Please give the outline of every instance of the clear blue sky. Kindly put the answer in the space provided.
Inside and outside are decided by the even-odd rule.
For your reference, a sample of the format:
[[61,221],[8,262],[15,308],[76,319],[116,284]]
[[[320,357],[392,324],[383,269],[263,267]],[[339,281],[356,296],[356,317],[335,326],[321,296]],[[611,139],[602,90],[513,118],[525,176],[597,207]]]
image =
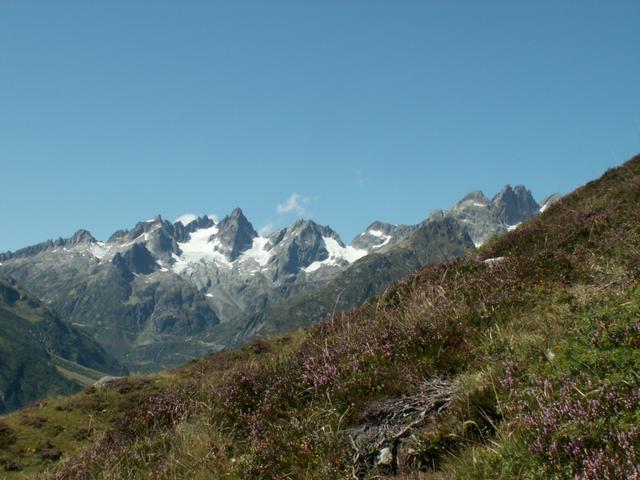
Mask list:
[[[256,227],[288,225],[300,212],[336,229],[347,242],[374,219],[416,224],[435,208],[448,207],[470,190],[479,189],[492,196],[504,183],[526,183],[539,199],[552,192],[567,192],[640,151],[640,3],[636,1],[374,1],[182,1],[112,0],[106,2],[33,0],[0,0],[0,179],[1,217],[0,252],[88,228],[99,239],[158,213],[170,219],[189,212],[225,214],[240,205]],[[300,208],[279,209],[294,192],[299,195]]]

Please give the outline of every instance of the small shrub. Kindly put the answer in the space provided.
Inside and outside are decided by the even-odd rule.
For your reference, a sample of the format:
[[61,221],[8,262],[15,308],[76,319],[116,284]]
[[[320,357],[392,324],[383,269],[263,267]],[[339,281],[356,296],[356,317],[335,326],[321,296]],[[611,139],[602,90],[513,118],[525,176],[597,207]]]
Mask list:
[[17,472],[22,470],[23,468],[22,464],[19,461],[15,460],[14,461],[10,461],[6,463],[4,469],[8,472]]
[[8,425],[0,420],[0,448],[4,448],[10,445],[12,445],[17,441],[17,437],[14,430]]
[[83,427],[78,430],[73,436],[74,439],[79,441],[83,441],[87,440],[91,437],[93,433],[93,429]]
[[457,439],[454,434],[440,431],[416,434],[410,439],[407,456],[404,462],[407,466],[411,466],[421,471],[435,471],[439,465],[444,456],[456,447]]
[[40,451],[40,457],[44,460],[54,461],[58,461],[62,456],[62,452],[58,449],[54,448],[45,448]]
[[26,426],[36,429],[41,429],[46,422],[47,422],[47,418],[41,416],[25,415],[27,414],[21,416],[21,422]]

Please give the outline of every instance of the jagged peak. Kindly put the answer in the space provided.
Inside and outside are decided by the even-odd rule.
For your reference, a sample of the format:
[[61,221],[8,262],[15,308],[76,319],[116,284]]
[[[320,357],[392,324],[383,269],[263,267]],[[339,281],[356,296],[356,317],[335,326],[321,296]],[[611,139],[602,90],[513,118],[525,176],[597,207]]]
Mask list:
[[496,214],[501,221],[508,225],[515,225],[537,214],[540,208],[529,189],[522,185],[518,185],[514,188],[507,184],[499,193],[495,195],[491,201],[491,205]]
[[322,225],[310,219],[297,219],[291,226],[286,229],[292,236],[296,236],[308,234],[311,234],[320,236],[333,238],[343,245],[342,241],[338,233],[333,230],[329,225]]
[[423,223],[445,218],[446,213],[444,210],[440,209],[435,209],[430,212],[427,217],[423,222]]
[[153,217],[143,222],[146,223],[158,223],[163,221],[162,216],[159,214],[158,214]]
[[235,207],[229,215],[225,216],[218,224],[219,228],[221,232],[233,226],[237,226],[239,228],[244,229],[249,231],[252,237],[258,236],[250,221],[247,219],[240,207]]
[[200,216],[199,216],[195,214],[188,213],[182,215],[174,220],[174,225],[179,224],[180,224],[186,227],[196,220],[200,219]]
[[290,231],[296,230],[300,230],[306,228],[324,228],[320,224],[310,219],[299,218],[286,229]]
[[216,224],[218,228],[216,233],[210,236],[209,240],[217,243],[213,249],[225,255],[231,262],[237,258],[245,251],[251,248],[253,241],[258,235],[253,226],[245,216],[241,209],[238,207]]
[[385,222],[377,220],[373,222],[366,228],[365,232],[373,230],[378,231],[382,231],[386,233],[387,233],[392,230],[395,226],[395,225]]
[[232,210],[232,212],[227,216],[232,219],[239,218],[237,219],[242,218],[246,219],[246,217],[240,207],[237,207]]
[[535,201],[532,194],[530,189],[520,183],[513,188],[510,184],[506,184],[492,199],[490,202],[494,204],[501,199],[512,197],[517,197],[521,199],[531,200]]
[[468,204],[470,202],[476,203],[480,205],[487,205],[489,202],[489,200],[484,194],[481,190],[477,190],[470,192],[461,199],[454,207],[455,208]]
[[510,183],[508,183],[503,186],[503,187],[496,195],[496,197],[500,195],[501,194],[511,192],[514,190]]
[[173,224],[165,219],[159,214],[147,220],[137,222],[133,228],[129,230],[125,229],[118,230],[110,236],[107,242],[113,242],[121,239],[125,239],[130,241],[135,239],[139,236],[152,230],[163,227],[171,229],[173,228]]
[[73,236],[66,241],[67,245],[68,244],[74,245],[84,243],[94,243],[97,241],[88,230],[84,229],[80,229],[75,232]]

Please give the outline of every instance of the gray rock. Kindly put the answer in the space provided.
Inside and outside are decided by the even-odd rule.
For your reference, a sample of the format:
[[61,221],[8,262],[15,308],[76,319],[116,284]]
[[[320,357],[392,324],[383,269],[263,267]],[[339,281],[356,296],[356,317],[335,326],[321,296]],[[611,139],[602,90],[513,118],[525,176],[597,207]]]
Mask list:
[[390,447],[385,447],[380,450],[378,456],[376,460],[376,465],[380,467],[392,467],[394,460],[393,452]]
[[98,389],[104,388],[116,380],[117,380],[124,377],[107,376],[103,376],[97,381],[93,384],[94,387]]
[[397,225],[376,221],[368,226],[366,230],[355,237],[352,241],[351,245],[356,248],[370,251],[388,248],[396,245],[408,237],[411,233],[417,229],[418,225]]
[[540,209],[540,212],[544,212],[547,208],[558,202],[562,199],[562,197],[559,193],[555,193],[553,194],[548,196],[542,201]]

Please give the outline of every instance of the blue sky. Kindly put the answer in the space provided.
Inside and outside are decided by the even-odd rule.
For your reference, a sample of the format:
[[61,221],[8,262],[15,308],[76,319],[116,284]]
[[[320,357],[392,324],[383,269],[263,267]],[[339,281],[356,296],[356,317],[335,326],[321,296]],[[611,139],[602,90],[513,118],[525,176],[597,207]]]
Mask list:
[[168,1],[112,0],[108,2],[0,0],[0,153],[1,217],[0,252],[88,228],[98,239],[159,213],[171,220],[186,212],[225,214],[240,205],[256,228],[286,226],[300,214],[332,226],[348,241],[375,219],[399,223],[417,223],[433,209],[448,207],[470,190],[479,189],[492,196],[504,183],[526,183],[538,199],[556,191],[566,193],[640,151],[640,44],[637,33],[640,2],[634,1],[355,1]]

